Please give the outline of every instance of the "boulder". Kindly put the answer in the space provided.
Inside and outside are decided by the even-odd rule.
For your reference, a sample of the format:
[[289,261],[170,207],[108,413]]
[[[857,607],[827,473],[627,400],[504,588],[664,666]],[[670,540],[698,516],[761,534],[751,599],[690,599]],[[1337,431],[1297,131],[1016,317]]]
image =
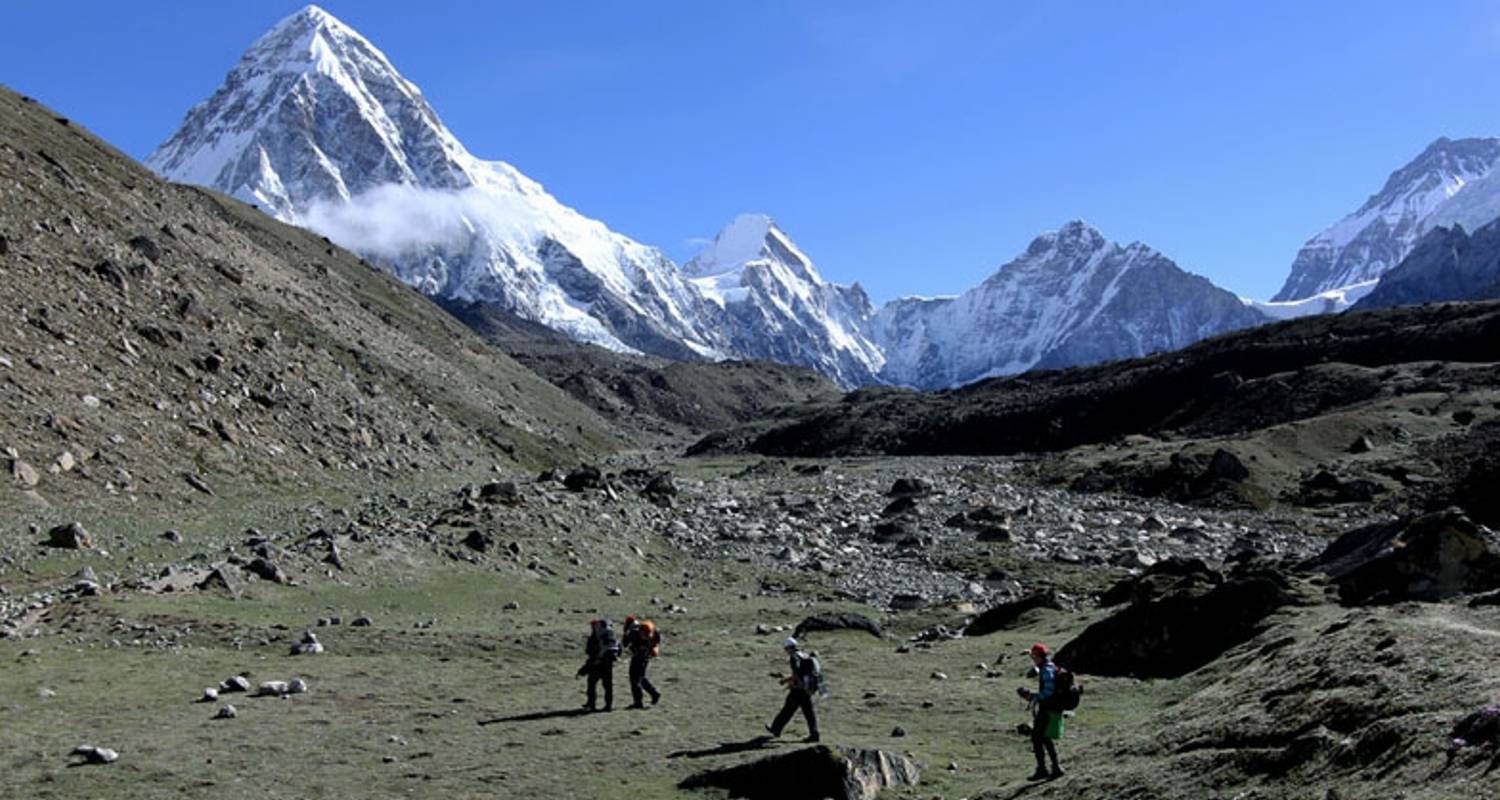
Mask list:
[[736,766],[702,772],[684,779],[678,786],[684,789],[724,789],[729,797],[753,800],[873,800],[882,790],[893,787],[916,785],[919,779],[919,769],[912,760],[902,755],[873,749],[821,745],[761,759]]
[[1494,533],[1473,523],[1463,512],[1454,509],[1358,528],[1339,537],[1318,556],[1301,566],[1327,574],[1339,587],[1340,601],[1349,605],[1383,604],[1410,600],[1437,601],[1463,594],[1484,592],[1500,588],[1500,543]]
[[51,547],[67,549],[81,549],[92,548],[93,544],[91,536],[78,521],[56,526],[49,530],[46,544]]
[[495,540],[493,536],[487,533],[477,530],[473,530],[467,534],[461,543],[468,548],[480,553],[488,552],[495,545]]
[[289,693],[289,686],[287,682],[283,681],[267,681],[260,684],[256,692],[256,696],[283,696]]
[[984,543],[1005,542],[1011,541],[1013,537],[1009,528],[997,525],[986,525],[978,529],[975,537],[975,541]]
[[318,641],[317,636],[310,630],[304,632],[300,642],[293,647],[290,652],[291,655],[297,655],[320,654],[324,652],[324,645]]
[[915,498],[928,496],[932,493],[933,487],[929,482],[921,478],[900,478],[895,481],[886,495],[893,498]]
[[280,584],[287,585],[291,584],[291,580],[279,565],[264,558],[255,558],[244,568],[249,572],[265,580]]
[[36,487],[40,480],[40,474],[31,466],[20,458],[11,459],[11,470],[12,476],[18,484],[27,489]]
[[1146,602],[1176,590],[1197,584],[1207,587],[1223,583],[1223,576],[1201,559],[1178,556],[1157,560],[1140,575],[1124,578],[1102,594],[1099,599],[1100,607],[1111,607],[1130,602]]
[[883,517],[890,517],[908,513],[914,510],[917,506],[916,500],[910,496],[898,496],[883,508],[880,514]]
[[570,472],[563,480],[564,485],[568,490],[577,492],[592,489],[601,489],[604,485],[604,480],[601,471],[596,467],[585,465]]
[[238,567],[228,564],[224,564],[214,569],[202,580],[196,584],[196,588],[203,590],[222,589],[236,596],[242,592],[244,585],[242,574]]
[[671,474],[663,472],[652,477],[645,487],[641,490],[641,494],[651,497],[670,497],[678,495],[678,489]]
[[218,691],[221,694],[225,693],[248,692],[250,688],[250,683],[245,677],[236,675],[226,679],[220,683]]
[[87,764],[110,764],[118,760],[119,756],[117,752],[111,749],[85,745],[80,745],[72,750],[72,755],[82,757]]
[[1302,481],[1297,492],[1290,499],[1297,504],[1310,507],[1359,502],[1368,502],[1385,492],[1385,488],[1372,480],[1360,478],[1350,479],[1342,478],[1327,470],[1321,470],[1310,477]]
[[964,630],[965,636],[983,636],[1011,627],[1020,617],[1028,612],[1038,609],[1064,610],[1064,606],[1055,591],[1033,593],[1021,599],[1000,604],[985,611],[973,620]]
[[1249,570],[1228,576],[1223,583],[1207,587],[1196,582],[1176,588],[1163,596],[1133,603],[1090,626],[1057,652],[1056,662],[1078,673],[1146,678],[1176,678],[1209,664],[1229,649],[1253,638],[1261,631],[1268,616],[1284,607],[1316,603],[1320,595],[1303,582],[1271,570]]
[[928,600],[923,595],[914,593],[899,593],[892,596],[889,606],[892,610],[916,610],[925,606]]
[[517,485],[511,481],[487,483],[479,488],[479,499],[488,502],[509,505],[517,505],[524,501]]
[[824,614],[808,617],[796,626],[792,635],[800,639],[808,632],[843,630],[861,630],[869,633],[877,638],[882,638],[883,634],[879,625],[868,618],[858,614],[848,613],[835,613],[833,614]]

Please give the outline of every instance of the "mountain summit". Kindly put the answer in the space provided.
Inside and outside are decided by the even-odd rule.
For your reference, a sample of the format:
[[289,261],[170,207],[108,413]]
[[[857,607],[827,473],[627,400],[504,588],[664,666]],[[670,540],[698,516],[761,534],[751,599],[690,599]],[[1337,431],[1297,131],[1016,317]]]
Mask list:
[[900,299],[884,306],[876,316],[871,330],[888,357],[880,377],[890,382],[922,388],[938,388],[1039,368],[1055,368],[1088,364],[1179,348],[1213,335],[1266,322],[1265,317],[1204,278],[1187,273],[1158,252],[1140,242],[1121,247],[1089,224],[1076,220],[1036,238],[1025,251],[976,287],[956,297]]
[[1403,260],[1427,231],[1457,223],[1472,231],[1500,215],[1500,147],[1500,138],[1439,139],[1430,144],[1416,159],[1391,174],[1382,189],[1351,214],[1310,239],[1295,258],[1288,280],[1272,301],[1295,301],[1377,280]]
[[284,19],[248,49],[217,92],[189,112],[180,129],[146,160],[147,165],[169,179],[210,186],[258,205],[280,219],[310,227],[363,254],[430,295],[489,303],[589,342],[624,351],[638,351],[679,358],[725,355],[715,311],[686,285],[677,269],[662,253],[619,234],[565,206],[509,164],[475,158],[443,124],[421,94],[374,45],[321,8],[309,6]]
[[847,287],[825,282],[809,259],[770,217],[760,214],[741,214],[720,232],[709,245],[683,267],[694,287],[731,317],[731,347],[738,352],[753,353],[762,358],[811,366],[846,386],[872,383],[885,358],[863,331],[876,310],[859,285]]

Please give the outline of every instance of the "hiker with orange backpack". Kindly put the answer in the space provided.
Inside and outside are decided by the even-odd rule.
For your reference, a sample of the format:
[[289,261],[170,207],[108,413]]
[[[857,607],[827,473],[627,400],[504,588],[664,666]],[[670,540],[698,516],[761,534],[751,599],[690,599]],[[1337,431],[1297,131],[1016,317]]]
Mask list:
[[632,654],[629,665],[629,681],[634,703],[629,708],[644,708],[643,694],[650,694],[653,707],[660,702],[661,694],[646,676],[647,668],[651,659],[660,655],[661,638],[653,620],[637,621],[633,615],[626,618],[622,646]]

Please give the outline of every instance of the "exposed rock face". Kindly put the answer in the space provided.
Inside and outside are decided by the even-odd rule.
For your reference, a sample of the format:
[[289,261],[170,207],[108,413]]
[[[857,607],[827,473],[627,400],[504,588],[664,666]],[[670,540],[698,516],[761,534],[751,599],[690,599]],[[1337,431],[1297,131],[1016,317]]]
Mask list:
[[1500,216],[1500,175],[1493,172],[1500,159],[1500,138],[1450,140],[1440,137],[1410,163],[1393,173],[1379,192],[1369,198],[1361,208],[1308,241],[1294,261],[1290,275],[1274,301],[1294,301],[1381,278],[1403,260],[1422,237],[1436,227],[1459,223],[1472,230]]
[[1397,602],[1408,600],[1436,601],[1466,593],[1481,592],[1500,587],[1500,544],[1493,533],[1478,526],[1458,511],[1448,511],[1353,530],[1332,542],[1324,552],[1304,566],[1327,573],[1338,585],[1342,602],[1354,605]]
[[1357,310],[1434,302],[1463,301],[1500,299],[1500,220],[1479,228],[1470,236],[1462,226],[1435,229],[1423,237],[1401,263],[1383,276],[1374,290],[1356,305]]
[[982,613],[964,629],[965,636],[982,636],[1009,628],[1025,613],[1038,609],[1063,610],[1063,605],[1055,592],[1038,592],[1017,600],[1002,603],[989,609]]
[[880,626],[865,616],[851,613],[835,613],[818,615],[806,618],[796,626],[793,635],[799,639],[809,632],[824,631],[849,630],[864,631],[878,638],[883,636]]
[[679,786],[686,789],[715,788],[727,790],[730,796],[752,800],[874,800],[882,790],[891,787],[916,785],[919,779],[919,770],[916,764],[904,756],[884,751],[840,746],[817,746],[759,760],[739,766],[699,773],[683,781]]
[[992,376],[1020,373],[1033,368],[1057,368],[1112,360],[1179,348],[1210,336],[1263,323],[1268,318],[1203,278],[1186,273],[1159,252],[1139,243],[1121,247],[1084,222],[1074,221],[1033,241],[1026,251],[978,286],[955,298],[895,300],[882,308],[871,322],[872,335],[887,355],[882,380],[925,389],[949,387]]
[[1224,582],[1205,589],[1200,583],[1183,584],[1164,596],[1140,600],[1089,627],[1057,652],[1058,663],[1079,673],[1172,679],[1196,670],[1259,633],[1267,616],[1286,606],[1311,602],[1315,596],[1286,576],[1269,570],[1230,575]]

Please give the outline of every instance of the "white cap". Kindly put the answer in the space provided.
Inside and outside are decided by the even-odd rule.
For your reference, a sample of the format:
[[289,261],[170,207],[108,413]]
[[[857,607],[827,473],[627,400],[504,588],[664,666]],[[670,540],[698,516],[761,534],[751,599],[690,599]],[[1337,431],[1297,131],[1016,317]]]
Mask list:
[[795,638],[788,637],[783,644],[784,649],[788,648],[793,649],[797,648],[799,644]]

